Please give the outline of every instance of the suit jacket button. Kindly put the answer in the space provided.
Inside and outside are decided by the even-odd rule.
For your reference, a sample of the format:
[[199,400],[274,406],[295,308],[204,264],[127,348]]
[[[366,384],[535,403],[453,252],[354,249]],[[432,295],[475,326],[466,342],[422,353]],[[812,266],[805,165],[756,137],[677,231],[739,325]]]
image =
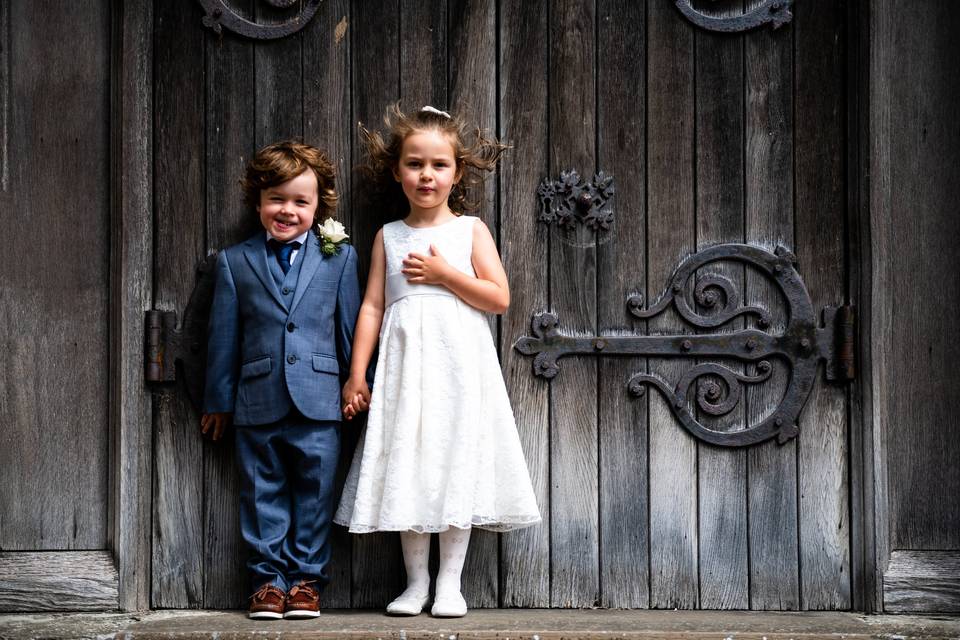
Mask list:
[[284,295],[288,295],[292,292],[291,291],[289,287],[283,287],[282,290],[282,294]]
[[287,358],[287,362],[290,364],[294,364],[297,360],[297,357],[294,355],[289,355]]
[[287,328],[288,332],[294,332],[296,325],[292,322],[291,322],[287,324]]

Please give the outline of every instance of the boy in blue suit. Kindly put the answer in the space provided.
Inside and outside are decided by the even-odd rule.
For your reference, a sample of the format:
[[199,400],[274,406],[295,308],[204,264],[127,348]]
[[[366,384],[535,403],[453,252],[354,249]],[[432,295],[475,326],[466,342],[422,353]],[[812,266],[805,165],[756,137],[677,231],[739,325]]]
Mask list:
[[349,373],[353,333],[360,305],[356,255],[340,225],[331,219],[336,203],[333,166],[317,148],[295,142],[282,142],[262,148],[251,161],[242,184],[247,202],[256,208],[264,229],[243,243],[222,250],[217,259],[215,292],[210,317],[206,384],[202,430],[217,441],[231,422],[235,427],[237,460],[241,477],[240,516],[242,535],[251,552],[248,566],[255,591],[248,611],[251,619],[311,618],[319,615],[319,590],[328,583],[329,536],[333,510],[333,487],[340,446],[341,380]]

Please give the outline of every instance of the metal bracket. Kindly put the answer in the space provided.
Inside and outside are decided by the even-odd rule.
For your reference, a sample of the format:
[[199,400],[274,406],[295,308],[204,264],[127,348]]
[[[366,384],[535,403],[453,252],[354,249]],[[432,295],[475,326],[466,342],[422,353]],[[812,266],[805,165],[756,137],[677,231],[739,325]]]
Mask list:
[[238,34],[252,39],[263,40],[279,39],[299,31],[311,20],[319,7],[321,0],[264,0],[276,9],[286,9],[298,4],[302,5],[299,11],[287,21],[275,24],[258,24],[243,17],[230,8],[224,0],[198,0],[207,14],[201,19],[204,26],[212,29],[217,35],[221,35],[224,28]]
[[[605,335],[581,337],[562,334],[556,314],[543,312],[532,315],[531,336],[520,337],[513,346],[521,353],[534,356],[533,374],[552,380],[560,371],[558,360],[567,355],[646,356],[661,358],[729,358],[754,364],[757,372],[747,376],[719,363],[699,363],[690,368],[672,389],[665,379],[653,373],[635,373],[626,384],[631,395],[642,396],[647,386],[653,386],[666,398],[676,418],[697,438],[716,445],[739,446],[755,444],[776,436],[781,444],[797,435],[799,414],[810,393],[819,360],[825,360],[827,380],[850,380],[854,375],[854,315],[852,307],[826,307],[823,312],[823,326],[818,326],[809,296],[795,267],[796,257],[782,246],[773,253],[752,245],[727,244],[711,247],[685,258],[675,270],[666,289],[655,304],[644,310],[640,294],[627,297],[627,312],[639,319],[651,319],[671,306],[686,323],[699,330],[719,328],[736,318],[754,316],[757,327],[726,333],[663,335]],[[791,377],[779,405],[760,423],[739,431],[714,431],[696,419],[697,410],[716,416],[728,414],[739,403],[742,385],[758,385],[771,377],[773,358],[786,363]],[[746,263],[774,282],[786,301],[788,321],[781,334],[775,335],[765,330],[772,324],[769,312],[758,305],[744,305],[736,284],[723,274],[700,272],[706,265],[727,260]],[[690,307],[686,288],[695,280],[692,298],[703,312]],[[695,396],[696,409],[687,405]]]
[[730,33],[742,32],[754,29],[770,23],[773,29],[778,29],[792,20],[792,14],[790,10],[793,0],[764,0],[761,4],[742,14],[733,16],[717,16],[706,14],[694,8],[691,0],[675,0],[676,7],[688,20],[697,26],[706,30]]
[[206,358],[207,326],[214,289],[214,270],[217,254],[213,253],[205,258],[198,267],[195,286],[192,292],[185,311],[182,325],[178,329],[175,311],[150,310],[146,312],[145,378],[148,383],[168,383],[177,381],[176,363],[180,363],[185,388],[192,405],[199,411],[202,406],[204,389]]

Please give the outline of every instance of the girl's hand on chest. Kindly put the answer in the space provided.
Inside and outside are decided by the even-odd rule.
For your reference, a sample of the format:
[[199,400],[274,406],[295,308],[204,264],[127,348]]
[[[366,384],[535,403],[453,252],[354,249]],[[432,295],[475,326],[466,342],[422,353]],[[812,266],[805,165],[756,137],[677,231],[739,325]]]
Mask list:
[[435,245],[431,244],[429,250],[429,255],[412,252],[404,259],[402,272],[410,283],[423,284],[442,284],[447,281],[454,269],[439,252]]

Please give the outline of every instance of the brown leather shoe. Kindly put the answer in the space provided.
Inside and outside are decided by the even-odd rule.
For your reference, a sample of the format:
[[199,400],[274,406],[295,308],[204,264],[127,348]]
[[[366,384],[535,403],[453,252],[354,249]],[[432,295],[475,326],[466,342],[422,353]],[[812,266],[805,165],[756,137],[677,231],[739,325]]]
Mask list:
[[286,606],[283,617],[287,619],[298,619],[315,618],[319,616],[319,594],[317,590],[310,585],[316,581],[301,581],[291,588],[287,595]]
[[250,597],[251,603],[249,608],[248,617],[252,619],[282,619],[284,615],[286,596],[282,590],[272,584],[265,584],[255,593]]

